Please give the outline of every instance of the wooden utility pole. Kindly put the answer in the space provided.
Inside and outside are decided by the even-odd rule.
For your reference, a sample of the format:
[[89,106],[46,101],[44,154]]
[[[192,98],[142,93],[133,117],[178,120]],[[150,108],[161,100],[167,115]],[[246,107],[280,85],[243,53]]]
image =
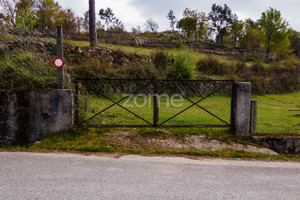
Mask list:
[[[57,47],[56,45],[57,51],[57,56],[61,57],[62,60],[63,58],[63,35],[62,26],[57,26]],[[57,70],[58,89],[64,89],[64,69],[62,66],[61,68]]]
[[90,45],[93,47],[97,46],[98,42],[97,41],[96,19],[95,4],[95,0],[89,0],[89,31],[90,41]]

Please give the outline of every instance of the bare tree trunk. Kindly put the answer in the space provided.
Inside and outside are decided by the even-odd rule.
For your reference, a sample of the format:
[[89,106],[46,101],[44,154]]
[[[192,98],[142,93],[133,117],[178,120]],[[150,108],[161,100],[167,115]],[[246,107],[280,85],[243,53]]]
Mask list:
[[89,32],[90,40],[90,44],[92,47],[97,46],[97,38],[96,25],[96,21],[95,4],[95,0],[89,0]]

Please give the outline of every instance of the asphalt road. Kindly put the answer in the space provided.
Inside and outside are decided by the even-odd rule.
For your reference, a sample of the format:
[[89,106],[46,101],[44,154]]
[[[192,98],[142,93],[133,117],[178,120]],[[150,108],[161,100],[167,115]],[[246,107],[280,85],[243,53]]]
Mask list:
[[0,156],[0,199],[30,200],[35,199],[51,199],[55,200],[64,199],[103,199],[107,200],[114,199],[118,200],[125,199],[133,200],[138,199],[168,199],[172,200],[181,199],[246,199],[265,200],[269,199],[300,200],[300,163],[284,162],[238,161],[215,159],[192,160],[184,158],[127,156],[119,158],[96,156],[87,156],[71,154],[14,153],[2,152]]

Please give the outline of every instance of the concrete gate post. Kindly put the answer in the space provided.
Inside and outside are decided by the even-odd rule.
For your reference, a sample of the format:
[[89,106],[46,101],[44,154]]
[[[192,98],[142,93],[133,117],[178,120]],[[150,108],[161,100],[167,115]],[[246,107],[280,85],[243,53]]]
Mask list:
[[231,115],[232,133],[238,137],[243,138],[248,137],[249,135],[249,131],[250,109],[251,87],[251,82],[235,82],[233,86],[232,100],[231,109]]

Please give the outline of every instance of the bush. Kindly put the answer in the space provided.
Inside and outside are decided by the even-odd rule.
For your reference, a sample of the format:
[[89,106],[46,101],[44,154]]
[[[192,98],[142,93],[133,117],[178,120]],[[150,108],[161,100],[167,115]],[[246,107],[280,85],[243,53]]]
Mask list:
[[106,62],[102,62],[104,61],[101,59],[97,59],[97,57],[90,59],[89,62],[87,62],[83,64],[71,67],[67,71],[71,74],[72,78],[82,78],[91,79],[102,78],[106,78],[109,76],[109,72],[111,67],[111,65]]
[[210,57],[199,61],[197,64],[197,70],[201,72],[208,75],[218,75],[225,76],[223,75],[233,76],[241,71],[244,64],[242,63],[234,64],[230,65],[226,63],[221,63],[218,59]]
[[264,76],[268,75],[268,72],[268,71],[270,71],[265,68],[264,67],[262,64],[258,63],[254,63],[251,67],[251,72],[257,76]]
[[168,65],[169,65],[171,61],[170,60],[168,55],[167,52],[163,51],[159,51],[155,53],[153,60],[154,65],[155,65],[158,70],[166,70]]
[[182,80],[189,80],[194,78],[195,76],[195,65],[191,60],[187,52],[183,51],[182,51],[175,57],[174,62],[174,63],[168,67],[168,78]]

